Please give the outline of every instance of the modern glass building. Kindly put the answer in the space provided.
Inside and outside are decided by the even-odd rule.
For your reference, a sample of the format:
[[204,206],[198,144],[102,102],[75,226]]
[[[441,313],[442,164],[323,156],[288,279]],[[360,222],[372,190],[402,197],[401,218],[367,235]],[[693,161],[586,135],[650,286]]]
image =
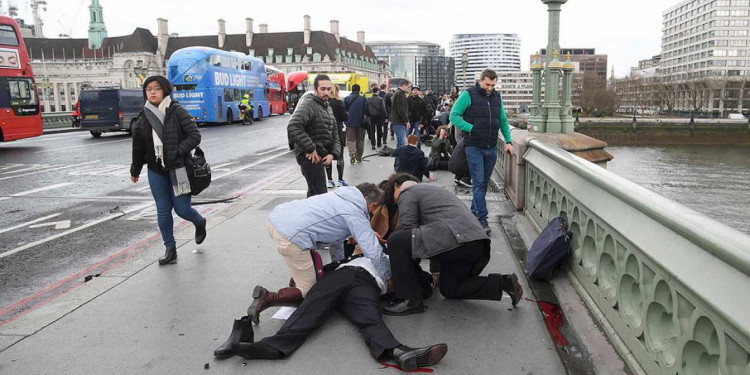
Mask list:
[[366,43],[372,50],[378,60],[383,60],[389,64],[393,73],[393,77],[405,78],[422,89],[431,89],[436,92],[448,92],[453,83],[453,59],[445,56],[445,51],[439,44],[419,41],[376,41]]
[[[521,42],[517,34],[454,34],[449,46],[451,56],[455,61],[455,80],[457,85],[462,88],[473,84],[483,70],[489,68],[498,72],[505,71],[521,71],[521,58],[520,54]],[[462,58],[466,51],[467,61],[464,81],[463,63]]]

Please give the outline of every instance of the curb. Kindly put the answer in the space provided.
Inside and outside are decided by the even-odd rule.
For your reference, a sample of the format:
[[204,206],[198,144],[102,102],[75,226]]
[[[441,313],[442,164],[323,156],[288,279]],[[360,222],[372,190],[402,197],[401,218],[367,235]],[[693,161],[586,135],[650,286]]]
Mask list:
[[84,131],[79,128],[75,128],[69,127],[71,128],[60,128],[44,129],[43,131],[43,135],[54,134],[59,134],[73,132],[75,132]]

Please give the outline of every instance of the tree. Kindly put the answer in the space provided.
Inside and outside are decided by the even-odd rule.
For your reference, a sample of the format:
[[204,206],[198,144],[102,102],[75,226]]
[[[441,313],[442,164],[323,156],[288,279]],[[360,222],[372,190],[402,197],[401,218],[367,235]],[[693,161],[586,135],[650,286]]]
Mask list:
[[693,113],[699,113],[707,103],[708,99],[706,93],[709,86],[709,82],[704,79],[697,79],[692,81],[691,81],[684,84],[688,94],[688,98],[689,104]]
[[607,90],[606,85],[606,80],[595,73],[591,72],[586,72],[583,77],[580,101],[580,105],[584,112],[588,115],[598,108],[598,101],[602,95],[606,95]]
[[657,82],[655,92],[656,92],[658,105],[661,109],[666,109],[667,113],[671,114],[676,105],[677,97],[678,97],[679,85],[671,80],[670,78],[666,77]]

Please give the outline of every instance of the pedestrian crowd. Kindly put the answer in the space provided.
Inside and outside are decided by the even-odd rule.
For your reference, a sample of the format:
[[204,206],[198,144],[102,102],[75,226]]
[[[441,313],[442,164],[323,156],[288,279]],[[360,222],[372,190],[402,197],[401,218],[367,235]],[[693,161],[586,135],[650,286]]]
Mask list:
[[[402,80],[396,88],[374,85],[365,92],[356,84],[344,99],[326,74],[317,74],[312,91],[301,98],[287,126],[288,139],[307,184],[307,198],[278,205],[270,213],[266,228],[290,273],[289,285],[279,288],[254,287],[247,315],[235,320],[229,338],[213,352],[218,357],[242,356],[247,359],[283,359],[292,354],[332,311],[338,311],[359,329],[374,359],[381,361],[394,360],[404,371],[437,364],[447,353],[447,344],[441,343],[414,348],[399,342],[383,321],[382,314],[399,316],[424,313],[426,301],[436,288],[444,298],[500,301],[505,293],[515,307],[524,293],[515,274],[483,273],[491,258],[486,190],[497,156],[499,134],[504,141],[503,152],[513,152],[508,123],[500,95],[495,90],[497,74],[488,68],[472,88],[438,95]],[[200,134],[186,110],[168,98],[172,87],[163,77],[146,80],[143,88],[147,103],[133,139],[133,162],[130,175],[136,183],[143,164],[147,164],[151,189],[157,205],[159,226],[167,251],[160,264],[175,263],[177,258],[172,226],[172,210],[196,225],[196,243],[204,241],[206,221],[190,205],[190,195],[184,192],[181,158],[200,143]],[[343,178],[346,161],[355,166],[364,160],[366,134],[372,151],[381,148],[379,154],[394,157],[394,173],[378,182],[349,186]],[[273,305],[297,307],[276,334],[256,340],[252,324],[260,324],[261,313]],[[458,185],[470,186],[473,195],[470,209],[452,192],[421,180],[435,181],[434,170],[451,170]],[[328,250],[332,263],[324,265],[319,252]],[[421,270],[420,261],[429,260],[429,272]],[[422,143],[430,145],[429,157],[421,149]],[[389,133],[397,148],[387,148]],[[334,161],[338,179],[333,176]]]

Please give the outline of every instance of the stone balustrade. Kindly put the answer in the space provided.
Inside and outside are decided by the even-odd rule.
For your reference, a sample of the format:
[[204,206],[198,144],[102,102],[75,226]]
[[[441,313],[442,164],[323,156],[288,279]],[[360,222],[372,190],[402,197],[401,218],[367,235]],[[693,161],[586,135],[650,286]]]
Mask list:
[[[499,158],[498,167],[506,175],[506,188],[514,185],[507,180],[520,177],[517,190],[522,190],[522,202],[516,202],[540,229],[552,218],[561,216],[567,219],[573,236],[573,253],[568,266],[568,274],[591,310],[634,373],[655,374],[713,374],[750,375],[750,237],[742,233],[614,174],[577,156],[537,140],[528,140],[524,153]],[[519,192],[506,189],[512,195]]]

